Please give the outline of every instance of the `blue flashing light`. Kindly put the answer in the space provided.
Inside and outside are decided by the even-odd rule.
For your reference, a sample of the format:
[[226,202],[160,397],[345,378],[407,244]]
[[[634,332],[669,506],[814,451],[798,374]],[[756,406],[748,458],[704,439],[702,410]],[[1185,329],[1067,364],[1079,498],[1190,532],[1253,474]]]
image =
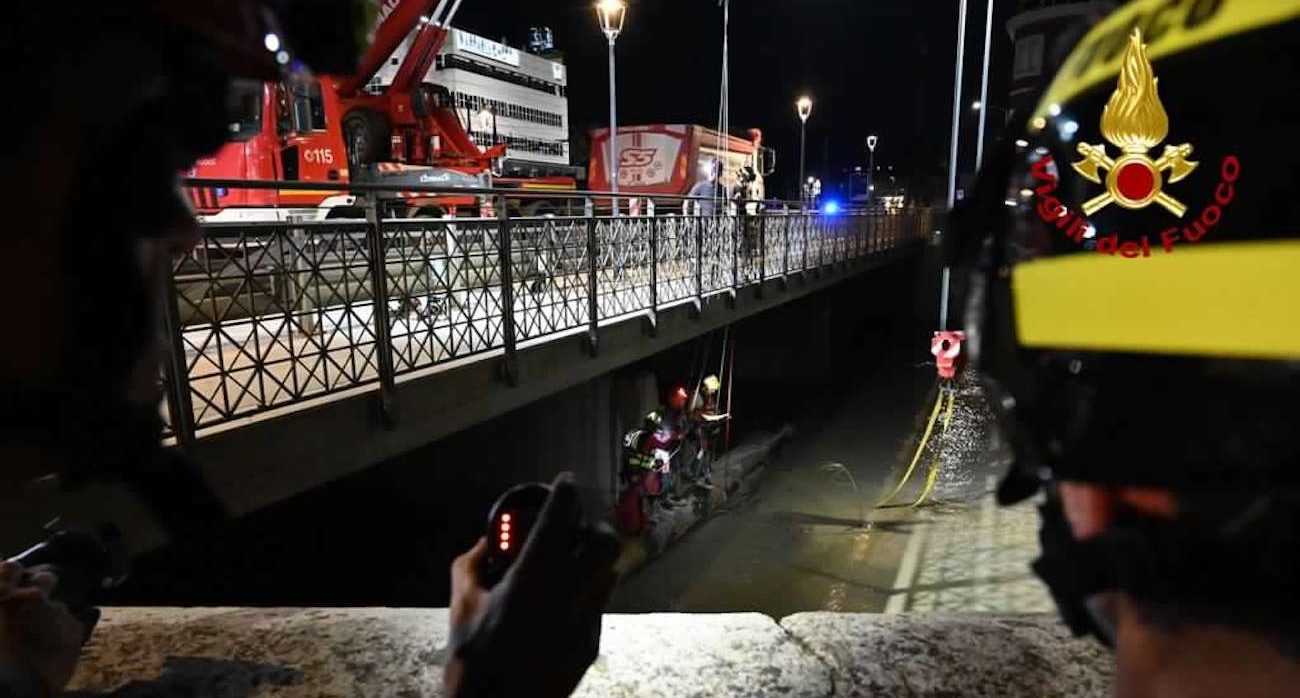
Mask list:
[[828,215],[835,215],[841,213],[841,204],[835,200],[828,200],[823,205],[822,213]]

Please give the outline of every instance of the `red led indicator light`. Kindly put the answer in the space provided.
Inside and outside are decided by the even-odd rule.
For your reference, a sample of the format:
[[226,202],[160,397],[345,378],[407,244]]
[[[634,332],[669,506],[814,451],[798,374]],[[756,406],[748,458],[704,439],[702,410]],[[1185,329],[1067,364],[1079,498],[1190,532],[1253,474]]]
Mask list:
[[508,550],[509,548],[509,542],[507,541],[502,541],[499,546],[502,551]]
[[508,513],[503,513],[501,519],[503,523],[507,523],[511,521],[511,515]]

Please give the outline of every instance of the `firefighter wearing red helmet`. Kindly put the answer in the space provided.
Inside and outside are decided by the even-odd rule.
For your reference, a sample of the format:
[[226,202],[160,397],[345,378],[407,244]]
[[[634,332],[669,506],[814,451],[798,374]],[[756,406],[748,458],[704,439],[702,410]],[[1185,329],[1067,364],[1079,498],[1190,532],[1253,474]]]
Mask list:
[[1021,132],[987,164],[969,204],[954,212],[951,261],[963,275],[970,365],[984,381],[1016,460],[998,493],[1004,504],[1043,491],[1041,557],[1033,567],[1049,586],[1065,619],[1078,633],[1091,632],[1116,647],[1118,695],[1294,695],[1300,680],[1300,416],[1300,209],[1295,192],[1296,43],[1300,38],[1300,3],[1295,0],[1137,1],[1116,10],[1077,43]]
[[[227,133],[226,97],[232,78],[289,79],[305,71],[345,73],[354,67],[377,4],[366,0],[231,0],[227,2],[41,0],[9,4],[0,31],[0,58],[23,83],[23,99],[5,108],[6,156],[0,160],[0,179],[12,205],[3,225],[12,263],[0,277],[0,297],[12,299],[5,319],[22,337],[0,343],[0,521],[8,531],[45,523],[13,520],[13,503],[32,490],[32,483],[74,485],[91,480],[119,480],[138,489],[160,527],[178,535],[199,536],[223,515],[220,502],[193,473],[160,448],[158,322],[155,318],[175,254],[184,253],[197,237],[195,220],[178,187],[177,174],[222,143]],[[486,556],[485,540],[453,564],[449,654],[444,694],[460,696],[569,694],[597,655],[602,611],[612,586],[617,539],[584,523],[572,479],[560,476],[516,573],[488,592],[479,584],[477,563]],[[26,698],[59,693],[70,679],[95,618],[73,615],[61,601],[58,571],[0,560],[0,695]],[[539,632],[548,632],[548,643],[534,642]]]

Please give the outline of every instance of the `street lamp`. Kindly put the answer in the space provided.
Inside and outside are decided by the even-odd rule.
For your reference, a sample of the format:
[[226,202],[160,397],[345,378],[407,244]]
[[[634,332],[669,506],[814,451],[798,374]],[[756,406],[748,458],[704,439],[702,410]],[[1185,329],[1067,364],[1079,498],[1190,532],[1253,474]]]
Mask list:
[[626,3],[622,0],[601,0],[595,5],[601,29],[608,41],[610,134],[607,155],[607,172],[609,173],[611,197],[613,215],[618,216],[618,173],[619,165],[616,152],[617,148],[615,41],[623,28],[627,10]]
[[869,193],[874,191],[874,151],[878,142],[878,137],[873,134],[867,137],[866,141],[869,151],[868,184],[868,202],[871,202],[873,198]]
[[796,107],[798,116],[801,121],[801,129],[799,179],[800,183],[804,182],[805,164],[806,136],[806,123],[811,113],[813,104],[811,98],[807,96],[801,96],[796,103]]

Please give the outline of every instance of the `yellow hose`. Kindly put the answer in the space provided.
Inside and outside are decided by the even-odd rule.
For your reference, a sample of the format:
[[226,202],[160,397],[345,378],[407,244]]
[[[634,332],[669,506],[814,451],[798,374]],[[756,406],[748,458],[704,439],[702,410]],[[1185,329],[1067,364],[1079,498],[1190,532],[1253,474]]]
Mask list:
[[955,402],[955,390],[948,390],[948,403],[939,440],[932,455],[924,489],[919,496],[910,506],[915,507],[921,504],[931,493],[936,484],[943,450],[944,440],[950,424]]
[[944,401],[944,391],[941,385],[938,396],[929,418],[924,432],[908,467],[895,489],[878,506],[886,505],[898,495],[910,479],[932,434],[935,423]]

